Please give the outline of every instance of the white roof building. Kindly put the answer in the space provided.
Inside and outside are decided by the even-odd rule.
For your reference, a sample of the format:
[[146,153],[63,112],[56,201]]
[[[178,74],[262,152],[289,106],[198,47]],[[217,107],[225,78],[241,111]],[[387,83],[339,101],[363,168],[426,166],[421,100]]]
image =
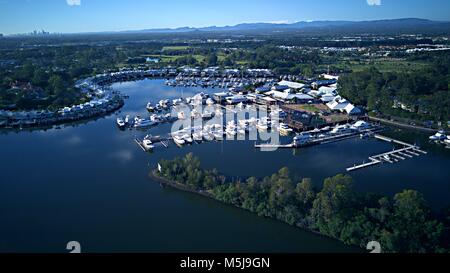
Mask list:
[[344,111],[349,115],[357,115],[361,113],[361,110],[353,105],[354,104],[349,103],[345,108]]
[[331,94],[325,94],[321,97],[321,101],[325,103],[331,102],[335,100],[337,97]]
[[301,83],[288,81],[283,80],[278,83],[278,85],[283,86],[288,86],[289,88],[296,89],[301,89],[306,85]]
[[303,93],[291,94],[286,92],[272,91],[271,91],[267,93],[266,94],[271,96],[272,98],[286,100],[292,100],[296,99],[301,100],[311,100],[315,99],[311,96]]
[[328,94],[334,94],[335,96],[337,88],[335,87],[327,86],[323,86],[318,89],[318,90],[321,95]]
[[341,111],[345,109],[350,103],[345,99],[337,99],[325,104],[331,109],[329,110],[336,111]]
[[322,74],[321,76],[326,79],[329,80],[338,80],[339,78],[339,76],[332,75],[326,74]]

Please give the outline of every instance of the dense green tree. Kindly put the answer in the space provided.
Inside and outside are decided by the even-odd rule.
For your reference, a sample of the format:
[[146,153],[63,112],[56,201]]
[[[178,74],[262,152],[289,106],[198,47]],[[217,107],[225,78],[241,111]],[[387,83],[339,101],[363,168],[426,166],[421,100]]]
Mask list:
[[434,217],[426,205],[422,195],[415,191],[406,190],[396,195],[393,199],[371,194],[359,194],[354,191],[352,178],[346,175],[338,175],[325,179],[321,192],[315,193],[310,179],[304,179],[294,187],[288,168],[283,168],[273,175],[262,178],[251,177],[243,182],[239,179],[228,181],[215,170],[210,171],[201,169],[199,159],[188,153],[186,156],[169,161],[163,160],[160,163],[162,167],[162,176],[176,182],[198,191],[208,191],[215,199],[250,211],[262,216],[275,218],[288,224],[311,229],[340,240],[346,244],[359,246],[365,248],[368,242],[374,240],[381,243],[383,252],[448,252],[448,245],[443,233],[448,230],[448,224],[449,220],[445,221],[447,228]]

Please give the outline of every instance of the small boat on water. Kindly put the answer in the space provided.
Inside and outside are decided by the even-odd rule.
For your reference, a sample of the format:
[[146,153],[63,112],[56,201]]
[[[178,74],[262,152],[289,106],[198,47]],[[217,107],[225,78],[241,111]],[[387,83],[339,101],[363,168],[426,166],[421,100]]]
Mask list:
[[350,125],[344,124],[346,125],[339,125],[332,129],[331,134],[345,134],[353,132],[354,129],[351,128]]
[[124,129],[126,125],[126,124],[123,118],[117,118],[116,122],[118,126],[120,129]]
[[202,117],[202,118],[207,119],[211,118],[213,117],[213,113],[205,109],[203,112]]
[[182,120],[186,119],[185,113],[183,111],[179,111],[177,115],[178,119]]
[[446,136],[444,131],[440,131],[438,132],[434,135],[429,137],[430,140],[433,141],[442,141],[446,139],[448,137]]
[[283,134],[288,135],[293,132],[293,129],[288,126],[288,125],[284,123],[280,123],[278,127],[279,132]]
[[154,108],[150,102],[148,102],[146,108],[148,112],[154,112],[155,110],[155,106]]
[[218,118],[219,117],[223,116],[223,112],[219,107],[217,110],[216,108],[215,114]]
[[142,145],[146,151],[150,151],[154,149],[154,147],[155,147],[150,139],[145,139],[142,141]]
[[183,138],[183,137],[178,135],[174,135],[173,137],[173,141],[174,141],[176,145],[180,146],[180,147],[184,145],[186,142]]
[[182,134],[182,139],[186,141],[184,142],[190,144],[194,141],[191,135],[189,134],[184,134],[183,136]]
[[263,131],[267,131],[269,129],[270,123],[270,119],[268,117],[264,117],[262,118],[257,122],[256,127],[259,130]]
[[248,126],[238,125],[237,128],[237,133],[240,135],[245,135],[247,130],[248,130]]
[[307,145],[311,140],[311,135],[307,133],[302,133],[294,137],[293,141],[293,145],[296,147],[303,146],[303,145]]
[[191,119],[198,119],[202,118],[202,115],[198,110],[194,109],[191,111]]
[[157,124],[159,124],[158,123],[148,119],[143,119],[139,117],[135,117],[134,126],[136,128],[145,128],[153,126]]
[[212,125],[211,131],[214,136],[215,139],[221,141],[219,140],[223,140],[224,133],[223,128],[223,126],[219,124],[216,124]]
[[195,141],[199,142],[203,140],[203,131],[201,130],[195,130],[192,135],[192,136],[194,140]]
[[445,144],[450,145],[450,135],[448,136],[447,137],[444,141]]
[[183,99],[181,98],[177,99],[175,99],[172,101],[172,105],[174,106],[181,105],[179,104],[183,103]]

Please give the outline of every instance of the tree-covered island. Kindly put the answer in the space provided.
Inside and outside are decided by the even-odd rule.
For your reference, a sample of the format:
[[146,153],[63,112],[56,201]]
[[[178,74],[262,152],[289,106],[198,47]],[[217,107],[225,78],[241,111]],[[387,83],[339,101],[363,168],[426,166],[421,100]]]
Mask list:
[[244,209],[262,216],[277,219],[290,225],[310,230],[339,240],[347,244],[365,248],[369,241],[378,241],[382,246],[383,252],[416,253],[444,253],[449,251],[448,236],[449,231],[448,218],[436,216],[427,206],[423,197],[419,192],[412,190],[405,190],[392,198],[373,194],[356,192],[353,188],[353,182],[350,176],[341,174],[325,179],[321,189],[316,189],[313,185],[311,179],[304,178],[300,181],[294,181],[287,168],[283,168],[273,175],[262,178],[251,177],[244,180],[231,181],[216,170],[202,170],[200,160],[191,153],[182,158],[178,157],[172,160],[161,160],[160,165],[160,171],[152,171],[151,177],[164,184],[186,191],[195,192],[233,206]]

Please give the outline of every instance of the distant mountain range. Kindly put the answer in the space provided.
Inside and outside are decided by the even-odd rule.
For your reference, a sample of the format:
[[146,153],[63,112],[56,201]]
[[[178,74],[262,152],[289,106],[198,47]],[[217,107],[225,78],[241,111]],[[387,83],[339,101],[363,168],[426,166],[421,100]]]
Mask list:
[[380,20],[370,21],[313,21],[309,22],[303,21],[288,24],[270,23],[245,23],[232,26],[223,26],[221,27],[215,26],[196,28],[190,27],[151,29],[132,31],[124,31],[128,33],[175,33],[198,32],[270,32],[314,32],[318,31],[333,32],[348,32],[359,33],[363,32],[374,33],[399,33],[412,32],[416,33],[421,32],[435,32],[450,33],[450,22],[435,21],[415,18],[405,18],[403,19]]

